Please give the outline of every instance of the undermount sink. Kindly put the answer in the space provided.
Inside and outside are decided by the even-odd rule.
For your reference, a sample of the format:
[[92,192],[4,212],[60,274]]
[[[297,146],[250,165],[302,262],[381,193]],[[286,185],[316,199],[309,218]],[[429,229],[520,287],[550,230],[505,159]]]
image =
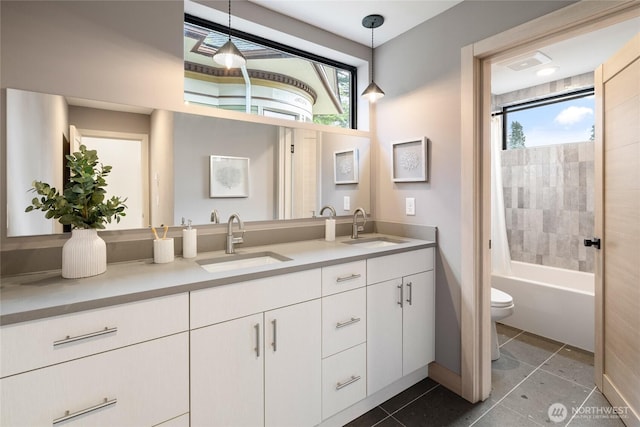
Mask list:
[[384,237],[371,237],[373,238],[355,239],[343,242],[343,243],[365,248],[378,248],[392,246],[404,243],[406,243],[406,241]]
[[258,253],[241,254],[237,254],[196,261],[200,266],[208,272],[212,273],[256,267],[278,263],[292,260],[289,258],[273,252],[256,252]]

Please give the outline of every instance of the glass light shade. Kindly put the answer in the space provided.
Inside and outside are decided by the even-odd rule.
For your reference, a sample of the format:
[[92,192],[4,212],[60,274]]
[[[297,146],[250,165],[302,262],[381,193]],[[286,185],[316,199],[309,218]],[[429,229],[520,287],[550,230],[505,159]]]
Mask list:
[[227,69],[234,68],[238,68],[246,65],[246,59],[244,56],[237,48],[230,39],[214,54],[213,59],[215,62],[225,66]]
[[374,102],[383,97],[385,94],[376,83],[372,81],[363,92],[362,96],[369,98],[369,102]]

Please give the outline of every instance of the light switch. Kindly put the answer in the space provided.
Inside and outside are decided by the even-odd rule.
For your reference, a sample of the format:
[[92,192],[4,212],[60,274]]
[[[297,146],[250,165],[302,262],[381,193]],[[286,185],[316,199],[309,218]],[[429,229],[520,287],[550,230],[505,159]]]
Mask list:
[[343,201],[343,208],[345,211],[349,211],[350,209],[350,196],[344,196]]
[[411,197],[412,198],[407,198],[405,199],[406,203],[406,215],[410,216],[414,216],[415,214],[415,198]]

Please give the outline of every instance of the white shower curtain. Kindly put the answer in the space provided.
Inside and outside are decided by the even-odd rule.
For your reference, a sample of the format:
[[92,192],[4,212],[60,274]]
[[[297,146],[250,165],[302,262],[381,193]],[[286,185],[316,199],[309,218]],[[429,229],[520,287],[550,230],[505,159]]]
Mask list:
[[502,116],[493,116],[491,123],[491,211],[491,247],[492,273],[507,275],[511,275],[511,260],[507,235],[506,225],[501,162],[502,146]]

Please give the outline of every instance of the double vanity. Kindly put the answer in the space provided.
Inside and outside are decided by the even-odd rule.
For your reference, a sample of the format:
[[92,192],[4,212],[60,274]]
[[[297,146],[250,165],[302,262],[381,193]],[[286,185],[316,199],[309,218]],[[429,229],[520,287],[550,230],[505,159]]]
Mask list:
[[3,278],[1,303],[0,416],[1,426],[65,425],[142,426],[287,426],[342,425],[428,375],[427,365],[434,360],[435,285],[434,270],[435,242],[375,234],[363,234],[357,239],[338,237],[335,241],[311,240],[256,247],[237,247],[234,254],[210,252],[164,264],[141,261],[111,264],[104,275],[78,280],[60,279],[59,272],[37,273]]

